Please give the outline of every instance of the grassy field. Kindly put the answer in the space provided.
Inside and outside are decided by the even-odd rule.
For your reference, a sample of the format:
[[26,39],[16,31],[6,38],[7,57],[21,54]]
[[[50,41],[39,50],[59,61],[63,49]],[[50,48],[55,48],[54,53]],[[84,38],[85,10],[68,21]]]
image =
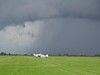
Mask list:
[[0,56],[0,75],[100,75],[100,58],[98,57],[58,57],[54,56],[47,58],[38,58],[31,56]]

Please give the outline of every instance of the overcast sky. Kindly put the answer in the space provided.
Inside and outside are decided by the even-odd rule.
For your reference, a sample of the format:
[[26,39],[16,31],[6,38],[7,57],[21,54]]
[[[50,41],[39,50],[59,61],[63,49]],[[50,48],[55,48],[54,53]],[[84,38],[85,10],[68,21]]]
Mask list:
[[0,0],[0,52],[15,53],[38,53],[59,54],[63,54],[67,53],[72,54],[99,54],[100,52],[100,0]]

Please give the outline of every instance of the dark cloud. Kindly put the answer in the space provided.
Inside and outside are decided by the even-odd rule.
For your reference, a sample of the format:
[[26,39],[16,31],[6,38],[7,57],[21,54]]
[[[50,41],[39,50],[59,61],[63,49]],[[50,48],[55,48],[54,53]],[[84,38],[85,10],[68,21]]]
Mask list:
[[36,45],[35,47],[37,48],[37,52],[41,52],[41,51],[45,53],[47,52],[52,53],[68,53],[81,54],[79,53],[84,54],[89,54],[100,53],[100,49],[99,44],[100,46],[100,39],[99,41],[100,35],[99,36],[100,29],[99,31],[100,26],[100,22],[98,21],[85,19],[69,18],[62,18],[58,19],[54,19],[46,21],[45,22],[45,26],[39,40],[38,40]]
[[61,17],[72,17],[83,18],[96,19],[100,19],[100,4],[99,6],[100,1],[98,0],[0,0],[0,28],[2,28],[6,25],[17,24],[22,24],[26,21],[31,21],[45,19],[49,19]]
[[[2,47],[2,50],[6,51],[5,48],[5,44],[7,45],[6,50],[7,48],[12,49],[16,49],[15,52],[18,52],[18,50],[24,51],[25,52],[29,52],[27,51],[28,49],[30,53],[35,52],[54,53],[83,53],[87,54],[100,53],[100,49],[99,44],[100,46],[100,39],[99,41],[100,35],[99,37],[100,29],[99,31],[100,27],[100,0],[0,0],[0,39],[2,42],[0,43],[0,47]],[[27,44],[28,42],[28,48],[27,45],[21,46],[16,46],[21,43],[22,44]],[[18,25],[21,26],[20,31],[19,31],[17,27]],[[9,44],[9,39],[11,40],[12,44],[8,45],[6,44]],[[26,24],[25,23],[29,22],[30,20],[30,23]],[[7,39],[8,40],[3,40],[3,39]],[[13,44],[13,42],[15,43],[17,44]],[[36,39],[35,40],[35,41],[32,40]]]

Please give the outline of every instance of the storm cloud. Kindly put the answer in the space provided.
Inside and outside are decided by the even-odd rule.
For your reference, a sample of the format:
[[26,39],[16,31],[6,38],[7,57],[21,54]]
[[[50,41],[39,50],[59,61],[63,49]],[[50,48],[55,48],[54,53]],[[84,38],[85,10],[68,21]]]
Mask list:
[[62,18],[58,19],[54,19],[46,21],[45,20],[45,25],[46,25],[44,29],[42,34],[41,35],[39,42],[37,41],[38,42],[34,45],[37,45],[38,50],[44,49],[44,51],[42,50],[44,52],[49,53],[47,52],[51,53],[55,53],[53,54],[57,53],[61,54],[66,53],[82,54],[93,54],[100,53],[100,45],[99,47],[100,43],[100,34],[99,36],[100,28],[99,30],[100,26],[100,22],[98,21],[86,19],[70,18]]
[[[100,49],[99,44],[100,46],[100,39],[99,41],[100,35],[99,36],[100,30],[100,6],[100,0],[0,0],[0,39],[1,41],[0,45],[1,51],[13,52],[7,50],[13,49],[15,53],[16,52],[27,52],[31,53],[35,52],[52,53],[65,53],[92,54],[100,53]],[[8,45],[10,41],[11,43],[12,44]],[[6,50],[5,48],[6,46]]]
[[25,0],[0,0],[0,28],[4,27],[6,25],[17,24],[21,23],[22,24],[26,21],[31,21],[45,19],[55,18],[62,17],[72,17],[85,18],[96,19],[100,19],[100,7],[99,5],[100,1],[98,0],[27,0],[29,1]]

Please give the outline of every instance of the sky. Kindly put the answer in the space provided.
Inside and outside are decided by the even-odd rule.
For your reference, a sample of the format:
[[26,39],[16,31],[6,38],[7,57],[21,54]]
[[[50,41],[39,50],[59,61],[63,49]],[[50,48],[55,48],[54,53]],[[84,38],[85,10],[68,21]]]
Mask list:
[[53,54],[67,54],[65,53],[74,54],[100,54],[100,0],[0,0],[0,52],[13,53],[30,54],[34,53]]

